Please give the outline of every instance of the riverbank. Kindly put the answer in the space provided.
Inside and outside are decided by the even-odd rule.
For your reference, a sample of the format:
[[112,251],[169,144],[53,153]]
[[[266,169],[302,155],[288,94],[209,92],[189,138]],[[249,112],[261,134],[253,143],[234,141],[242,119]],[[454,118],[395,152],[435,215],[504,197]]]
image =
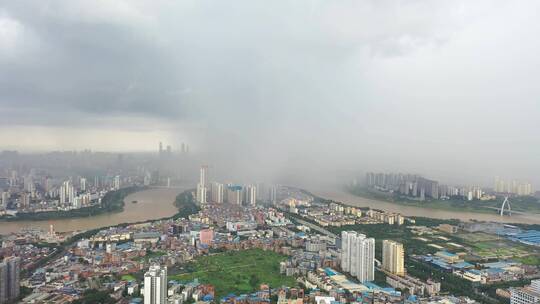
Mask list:
[[177,195],[173,204],[177,209],[177,213],[173,214],[175,215],[160,218],[135,222],[123,223],[107,226],[97,228],[80,233],[66,240],[65,245],[73,244],[75,242],[81,239],[90,237],[97,233],[98,231],[114,227],[125,227],[131,225],[141,224],[154,221],[166,220],[182,218],[186,218],[193,214],[199,213],[200,207],[196,204],[192,194],[193,190],[187,190]]
[[37,221],[63,219],[71,219],[94,216],[106,213],[122,212],[124,209],[125,203],[124,201],[125,197],[135,192],[146,190],[148,187],[134,186],[133,186],[106,193],[102,199],[101,204],[82,208],[64,211],[50,211],[31,213],[19,213],[15,216],[6,216],[0,217],[0,222],[5,221],[27,221],[35,220]]
[[175,219],[180,218],[186,218],[193,214],[197,214],[200,209],[195,202],[192,195],[192,190],[187,190],[177,195],[173,204],[177,208],[177,213],[171,216],[158,219],[129,223],[124,223],[96,228],[79,233],[69,238],[62,243],[57,245],[45,245],[55,249],[55,251],[48,256],[40,260],[31,267],[23,272],[23,276],[26,276],[32,273],[32,271],[44,265],[51,260],[60,256],[65,252],[67,248],[83,238],[89,238],[101,230],[116,227],[124,227],[129,225],[140,224],[151,221]]
[[[384,192],[364,187],[346,187],[345,190],[351,194],[369,199],[381,200],[400,205],[439,210],[466,212],[490,214],[498,213],[496,208],[500,208],[502,204],[502,199],[490,200],[483,201],[479,200],[468,201],[463,199],[452,198],[447,200],[433,199],[427,199],[423,201],[415,200],[398,195],[394,193]],[[528,197],[519,197],[511,198],[512,211],[535,213],[540,214],[540,203],[537,198],[526,196]]]
[[[131,223],[158,219],[173,216],[178,213],[178,209],[174,205],[175,200],[179,194],[187,189],[187,187],[182,188],[149,188],[129,194],[123,200],[124,206],[122,211],[105,213],[93,216],[74,218],[67,218],[47,220],[31,220],[9,221],[2,221],[0,225],[0,234],[7,234],[21,231],[21,229],[39,229],[47,231],[51,225],[53,225],[56,232],[80,231],[89,230],[124,223]],[[139,202],[136,204],[131,204],[135,200]]]
[[491,213],[482,213],[464,210],[454,210],[454,211],[412,206],[404,204],[398,204],[384,200],[363,197],[352,194],[345,190],[342,185],[324,185],[317,187],[312,187],[299,184],[298,188],[306,189],[314,195],[325,199],[343,203],[343,204],[356,207],[361,207],[377,209],[389,212],[399,213],[406,216],[416,216],[439,219],[458,219],[465,222],[473,220],[499,222],[515,224],[540,224],[540,216],[537,214],[512,214],[512,216],[501,216],[496,213],[495,210]]

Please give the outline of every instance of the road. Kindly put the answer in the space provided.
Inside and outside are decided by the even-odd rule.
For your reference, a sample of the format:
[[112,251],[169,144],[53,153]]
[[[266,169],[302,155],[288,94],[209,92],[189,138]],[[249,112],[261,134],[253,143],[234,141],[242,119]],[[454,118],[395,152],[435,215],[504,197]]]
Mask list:
[[318,231],[328,236],[329,236],[336,238],[337,236],[337,235],[325,229],[320,226],[314,224],[298,218],[296,217],[294,217],[295,221],[296,221],[301,224],[310,228],[311,229]]

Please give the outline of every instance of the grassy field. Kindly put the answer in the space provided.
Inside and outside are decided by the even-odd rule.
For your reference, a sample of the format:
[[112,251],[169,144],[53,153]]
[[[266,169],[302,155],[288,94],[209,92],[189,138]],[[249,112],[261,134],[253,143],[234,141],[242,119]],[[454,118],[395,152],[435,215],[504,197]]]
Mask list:
[[162,251],[147,251],[147,254],[143,257],[137,257],[132,260],[139,261],[144,260],[148,261],[151,259],[159,258],[160,257],[167,254],[166,252]]
[[273,252],[254,249],[243,251],[233,251],[200,257],[185,267],[187,272],[169,276],[169,280],[190,281],[197,279],[201,282],[214,285],[216,292],[216,297],[219,298],[231,293],[239,294],[246,293],[258,290],[260,284],[264,283],[269,284],[272,288],[284,285],[289,286],[296,286],[294,278],[281,275],[279,271],[279,262],[286,260],[286,257]]
[[474,244],[479,242],[483,242],[499,240],[500,238],[498,236],[481,232],[477,232],[473,233],[464,233],[456,234],[457,237],[461,238],[465,242],[469,244]]
[[481,242],[474,244],[474,254],[475,254],[483,258],[502,258],[504,259],[528,255],[529,253],[525,247],[521,246],[505,241],[490,241],[488,242]]
[[122,275],[121,279],[127,281],[132,281],[136,280],[134,276],[130,275]]
[[526,257],[515,259],[517,260],[524,264],[529,265],[535,265],[540,266],[540,256],[536,255],[531,255]]

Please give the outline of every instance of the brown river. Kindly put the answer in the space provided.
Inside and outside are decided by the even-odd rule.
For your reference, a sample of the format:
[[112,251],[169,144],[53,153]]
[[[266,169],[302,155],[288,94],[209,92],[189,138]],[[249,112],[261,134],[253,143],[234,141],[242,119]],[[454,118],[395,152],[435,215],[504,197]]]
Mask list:
[[[52,223],[54,229],[59,232],[82,230],[86,230],[109,226],[122,223],[136,222],[148,220],[157,219],[174,215],[178,211],[173,204],[177,195],[186,189],[172,188],[153,188],[130,194],[125,199],[125,204],[123,212],[105,214],[84,218],[35,221],[0,222],[0,234],[7,234],[13,232],[18,232],[24,228],[40,228],[47,231]],[[132,203],[132,201],[137,201],[137,203]]]
[[313,194],[318,196],[336,201],[342,202],[348,205],[359,207],[369,207],[390,212],[400,213],[407,216],[417,216],[444,219],[458,219],[464,221],[468,221],[472,219],[483,221],[492,221],[510,223],[540,224],[540,214],[514,214],[502,217],[494,212],[493,214],[485,213],[476,213],[468,212],[450,211],[400,205],[378,200],[371,199],[355,196],[343,190],[331,189],[319,189],[317,190],[308,190]]
[[[0,222],[0,234],[6,234],[19,231],[24,228],[40,228],[48,231],[50,224],[54,225],[54,229],[60,232],[93,229],[123,223],[136,222],[161,218],[174,215],[177,210],[173,204],[175,197],[186,189],[154,188],[131,194],[126,197],[124,211],[117,213],[106,214],[85,218],[40,221]],[[523,214],[501,217],[495,213],[491,214],[451,211],[440,210],[398,205],[382,201],[364,198],[352,195],[342,190],[317,188],[315,191],[306,187],[309,191],[318,196],[342,202],[351,206],[364,207],[369,207],[402,214],[408,216],[419,216],[446,219],[459,219],[463,221],[473,220],[492,221],[513,223],[540,224],[540,214],[523,215]],[[139,202],[135,204],[130,203],[135,200]]]

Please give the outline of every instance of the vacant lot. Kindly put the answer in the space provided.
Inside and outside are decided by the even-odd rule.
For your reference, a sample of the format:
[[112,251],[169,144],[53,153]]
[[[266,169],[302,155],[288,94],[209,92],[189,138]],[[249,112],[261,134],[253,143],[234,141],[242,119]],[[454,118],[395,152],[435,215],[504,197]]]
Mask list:
[[474,244],[474,254],[475,254],[483,258],[504,258],[504,259],[516,257],[522,257],[530,254],[526,247],[518,245],[514,243],[507,241],[489,241],[487,242],[479,242]]
[[273,252],[254,249],[243,251],[233,251],[201,257],[186,266],[186,273],[169,276],[169,280],[187,281],[191,281],[197,278],[200,282],[214,285],[216,292],[216,297],[219,298],[231,293],[239,294],[243,293],[247,293],[258,290],[260,284],[264,283],[269,284],[272,288],[284,285],[289,286],[296,286],[294,278],[281,275],[279,271],[279,262],[286,260],[286,257]]

